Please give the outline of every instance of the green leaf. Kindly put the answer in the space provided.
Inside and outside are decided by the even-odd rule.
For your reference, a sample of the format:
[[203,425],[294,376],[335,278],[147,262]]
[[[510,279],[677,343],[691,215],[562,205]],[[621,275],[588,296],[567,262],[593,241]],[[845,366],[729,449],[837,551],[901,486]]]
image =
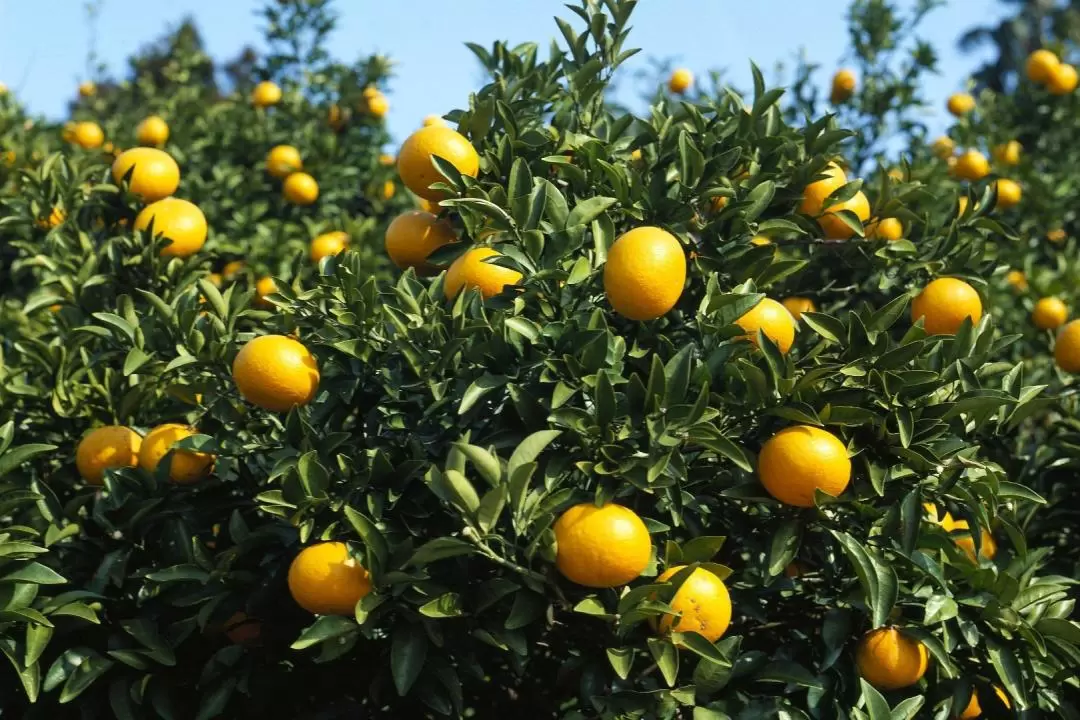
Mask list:
[[293,650],[302,650],[321,643],[358,631],[358,625],[350,618],[334,615],[319,616],[313,624],[304,629],[299,638],[290,645]]
[[628,678],[633,665],[635,654],[634,648],[630,647],[624,648],[607,648],[606,654],[610,664],[618,677],[624,680]]
[[864,679],[859,679],[863,697],[866,702],[869,716],[869,720],[892,720],[892,714],[888,703],[882,695],[869,683]]
[[407,562],[406,566],[420,566],[443,559],[475,553],[478,549],[473,545],[460,539],[449,537],[442,537],[429,541],[416,550]]
[[674,686],[678,675],[679,661],[679,655],[674,644],[664,639],[652,638],[646,640],[649,651],[661,672],[665,681],[670,688]]
[[576,204],[567,217],[566,224],[567,228],[587,225],[617,202],[616,198],[600,196],[595,196],[586,199]]
[[497,486],[501,479],[501,468],[498,458],[483,448],[466,443],[455,443],[455,447],[463,452],[483,478],[493,487]]
[[391,670],[394,684],[399,696],[405,696],[416,682],[423,668],[426,659],[428,648],[427,636],[420,627],[412,625],[399,626],[393,632],[391,652]]
[[486,394],[495,389],[506,385],[508,379],[504,376],[498,376],[485,373],[485,374],[470,384],[464,393],[458,409],[458,414],[463,414],[467,412]]
[[12,448],[0,455],[0,477],[2,477],[32,458],[37,456],[57,449],[57,446],[49,444],[27,444]]
[[798,551],[802,524],[798,519],[792,519],[781,524],[774,534],[770,549],[768,570],[770,575],[774,577],[780,575],[795,558]]
[[690,540],[682,545],[680,549],[682,554],[681,563],[688,564],[698,562],[708,562],[712,560],[722,547],[726,540],[725,536],[700,536]]
[[427,617],[438,618],[459,617],[463,615],[463,611],[461,605],[461,598],[460,594],[452,592],[447,592],[423,605],[419,608],[419,612]]

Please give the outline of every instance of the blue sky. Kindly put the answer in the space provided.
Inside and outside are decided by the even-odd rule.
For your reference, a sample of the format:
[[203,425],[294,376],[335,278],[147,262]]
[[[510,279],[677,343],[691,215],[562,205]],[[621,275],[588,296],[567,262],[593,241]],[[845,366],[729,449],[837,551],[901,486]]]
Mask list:
[[[390,93],[391,108],[388,120],[392,134],[400,140],[418,125],[424,116],[462,106],[481,79],[477,64],[463,43],[470,40],[488,46],[494,39],[546,41],[558,33],[552,17],[573,15],[556,0],[337,0],[341,24],[331,42],[331,53],[348,61],[375,50],[392,56],[397,63]],[[845,19],[848,0],[639,0],[628,45],[644,49],[629,65],[628,72],[648,67],[649,58],[668,60],[701,74],[711,68],[724,69],[733,83],[744,88],[750,85],[749,59],[755,60],[771,80],[777,62],[790,66],[801,48],[809,60],[831,70],[821,75],[823,85],[842,60],[848,42]],[[35,112],[59,119],[83,76],[90,34],[80,0],[0,0],[0,26],[6,30],[0,48],[0,78]],[[97,52],[113,74],[126,70],[125,58],[187,14],[195,17],[210,53],[219,58],[231,57],[244,43],[258,45],[260,34],[254,12],[262,0],[103,0],[97,27]],[[946,126],[945,96],[963,87],[964,79],[981,58],[957,53],[956,36],[975,22],[991,23],[1006,13],[998,0],[952,0],[947,7],[933,11],[923,26],[923,36],[939,52],[941,74],[928,80],[927,94],[938,101],[928,122],[934,130]],[[632,101],[636,96],[636,84],[627,80],[621,100]],[[907,8],[913,0],[899,0]]]

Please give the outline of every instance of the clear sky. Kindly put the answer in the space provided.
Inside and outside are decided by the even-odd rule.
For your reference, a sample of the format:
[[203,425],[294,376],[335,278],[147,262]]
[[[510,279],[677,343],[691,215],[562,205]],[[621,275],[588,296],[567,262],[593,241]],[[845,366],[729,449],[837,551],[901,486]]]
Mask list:
[[[551,0],[337,0],[340,24],[331,42],[331,53],[347,61],[375,51],[390,55],[397,63],[390,89],[391,110],[388,119],[392,134],[400,140],[427,115],[466,105],[469,91],[479,85],[481,77],[476,61],[462,43],[472,41],[488,47],[494,39],[546,42],[558,33],[553,16],[572,17],[559,1]],[[847,0],[639,0],[628,46],[644,48],[629,64],[628,74],[648,67],[649,58],[668,60],[702,74],[710,68],[724,69],[738,87],[750,84],[749,59],[754,60],[772,80],[777,62],[791,66],[801,48],[809,60],[831,70],[820,75],[823,85],[843,58],[848,42],[846,27]],[[0,77],[34,112],[61,118],[79,80],[85,77],[85,61],[91,37],[81,0],[0,0],[0,28],[4,29],[0,52]],[[253,13],[262,0],[103,0],[97,27],[97,52],[113,74],[126,71],[125,58],[188,14],[195,18],[211,55],[230,59],[243,44],[259,45],[259,22]],[[998,0],[951,0],[947,6],[934,11],[923,24],[923,36],[939,53],[941,74],[928,80],[927,95],[939,100],[929,121],[933,130],[945,126],[944,98],[963,86],[964,79],[981,58],[958,54],[955,38],[974,23],[993,23],[1007,12]],[[627,76],[620,99],[631,102],[636,96],[636,85]],[[911,7],[913,0],[900,0],[902,7]]]

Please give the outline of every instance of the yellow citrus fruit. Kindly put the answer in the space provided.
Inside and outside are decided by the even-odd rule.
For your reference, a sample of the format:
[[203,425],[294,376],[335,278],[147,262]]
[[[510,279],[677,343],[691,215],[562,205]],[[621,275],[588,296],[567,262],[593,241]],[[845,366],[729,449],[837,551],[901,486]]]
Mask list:
[[1060,61],[1054,52],[1044,49],[1039,49],[1032,52],[1027,58],[1025,67],[1027,77],[1033,82],[1041,84],[1048,83],[1056,70],[1060,66]]
[[290,145],[277,145],[270,150],[266,159],[266,170],[272,177],[283,178],[303,168],[302,158],[298,149]]
[[1016,182],[1007,178],[998,178],[995,183],[998,195],[997,202],[997,206],[1003,209],[1007,209],[1013,207],[1019,203],[1022,197],[1022,187]]
[[422,198],[436,201],[445,198],[444,192],[433,190],[428,186],[445,180],[432,163],[432,157],[437,156],[447,161],[463,175],[475,177],[479,170],[479,155],[468,139],[451,128],[440,126],[432,126],[418,129],[406,139],[398,154],[397,167],[401,179],[412,192]]
[[396,159],[393,155],[386,153],[381,153],[378,159],[380,165],[385,166],[391,166],[396,163]]
[[1063,95],[1068,94],[1074,91],[1078,83],[1078,73],[1074,66],[1062,62],[1053,72],[1047,84],[1047,88],[1050,93],[1056,95]]
[[108,469],[137,466],[142,439],[140,435],[126,426],[104,426],[92,430],[81,439],[76,450],[76,466],[80,475],[88,484],[99,485],[103,484],[104,472]]
[[983,309],[980,297],[974,288],[964,281],[954,278],[938,278],[929,283],[913,300],[911,306],[913,323],[923,317],[925,329],[929,335],[956,334],[966,318],[970,318],[973,324],[977,324],[982,316]]
[[686,257],[682,246],[675,236],[657,227],[642,226],[622,234],[609,249],[603,275],[605,293],[614,310],[628,319],[642,321],[658,318],[672,309],[682,294],[686,277]]
[[349,237],[347,233],[342,231],[335,231],[322,234],[314,238],[311,243],[310,255],[313,262],[318,263],[325,257],[340,254],[348,247]]
[[204,245],[208,230],[206,219],[201,210],[194,204],[186,200],[170,197],[150,204],[137,215],[134,227],[138,230],[146,230],[153,222],[153,232],[155,237],[163,236],[171,241],[159,254],[164,257],[187,257],[195,253]]
[[682,68],[678,68],[672,72],[668,82],[668,87],[672,93],[680,94],[684,93],[690,88],[693,83],[693,75],[688,69]]
[[942,136],[933,141],[931,148],[934,155],[943,160],[953,156],[955,149],[955,143],[949,136]]
[[78,90],[80,96],[84,98],[93,97],[96,93],[96,86],[94,82],[90,81],[84,81],[79,85]]
[[949,176],[954,178],[957,177],[956,167],[957,167],[958,158],[955,156],[951,156],[946,159],[947,171]]
[[337,131],[341,130],[346,124],[346,117],[340,105],[334,104],[329,107],[327,117],[327,121],[331,128]]
[[1000,164],[1013,166],[1019,164],[1022,147],[1018,141],[1014,140],[993,147],[992,154],[995,160]]
[[[149,473],[154,473],[165,456],[172,448],[175,443],[198,433],[193,428],[180,424],[171,423],[156,426],[144,437],[139,453],[139,465]],[[173,451],[169,475],[169,479],[175,484],[191,484],[209,475],[215,459],[212,454],[180,449]]]
[[892,627],[876,629],[868,633],[860,640],[856,652],[856,665],[861,676],[871,684],[881,690],[896,690],[911,686],[920,680],[926,672],[929,662],[929,654],[925,646],[917,640],[906,635],[901,631]]
[[356,604],[371,592],[371,580],[368,571],[349,554],[347,546],[340,542],[323,542],[308,547],[302,550],[291,563],[288,574],[288,585],[290,593],[297,604],[313,614],[350,616],[354,614]]
[[815,489],[835,498],[844,492],[851,479],[851,465],[846,446],[836,435],[818,427],[799,425],[786,428],[773,435],[763,446],[758,458],[758,474],[763,485],[772,496],[784,504],[800,507],[813,507]]
[[235,260],[227,263],[225,265],[222,269],[222,275],[225,280],[231,279],[243,270],[244,262],[240,260]]
[[168,124],[162,117],[155,115],[151,115],[140,122],[136,129],[136,135],[137,141],[140,145],[151,146],[162,146],[167,142],[170,132]]
[[876,239],[882,239],[891,242],[898,240],[903,237],[904,229],[900,220],[896,218],[885,218],[871,223],[867,226],[867,236]]
[[[969,558],[974,562],[976,561],[974,543],[970,533],[969,523],[965,520],[953,520],[951,524],[941,523],[950,532],[955,530],[968,531],[966,534],[953,537],[955,544],[966,553]],[[981,544],[979,557],[992,561],[997,549],[996,542],[986,528],[982,528],[980,535]]]
[[111,171],[114,182],[118,185],[131,172],[129,190],[147,202],[154,202],[172,195],[178,187],[180,179],[180,171],[176,161],[167,153],[156,148],[140,147],[125,151],[118,156],[113,163]]
[[816,312],[816,308],[814,302],[809,298],[797,296],[793,296],[784,299],[780,302],[783,306],[791,315],[796,320],[800,319],[803,312]]
[[764,235],[759,234],[752,237],[750,241],[751,244],[757,246],[761,246],[773,244],[772,243],[771,239]]
[[317,182],[311,175],[303,172],[292,172],[285,180],[283,184],[283,195],[288,202],[298,205],[312,205],[319,197],[319,188]]
[[[655,625],[661,633],[676,632],[696,632],[711,642],[716,642],[725,632],[730,624],[732,608],[729,592],[721,579],[708,570],[698,567],[684,580],[669,603],[670,607],[680,615],[677,621],[673,615],[663,615]],[[665,582],[686,566],[679,565],[667,569],[657,578],[657,582]]]
[[248,401],[260,407],[275,412],[286,412],[294,407],[308,404],[314,397],[318,389],[320,377],[316,360],[304,345],[292,338],[280,335],[266,335],[257,337],[247,342],[235,358],[232,369],[234,381],[241,395]]
[[652,549],[651,539],[644,523],[634,511],[623,506],[611,503],[598,507],[591,503],[582,503],[569,508],[559,517],[554,526],[554,532],[557,544],[556,567],[563,576],[576,584],[596,588],[609,588],[625,585],[639,576],[649,563]]
[[252,103],[257,107],[267,107],[275,105],[280,102],[282,96],[282,92],[279,86],[272,82],[268,81],[264,81],[257,84],[252,92],[251,99]]
[[854,72],[848,69],[842,69],[836,72],[832,80],[830,99],[833,104],[838,104],[847,101],[853,94],[856,88],[857,82]]
[[870,218],[870,205],[863,191],[857,191],[851,198],[846,201],[832,205],[816,220],[828,239],[848,239],[856,232],[845,222],[835,214],[842,210],[846,210],[854,213],[863,224]]
[[975,99],[968,93],[956,93],[949,97],[947,103],[947,108],[950,113],[958,117],[968,114],[975,108]]
[[790,312],[780,303],[770,298],[763,298],[760,302],[736,320],[736,324],[746,331],[745,339],[757,345],[757,333],[759,329],[785,354],[789,351],[794,341],[796,323]]
[[387,179],[383,185],[381,195],[386,200],[393,198],[396,193],[396,187],[393,181]]
[[824,178],[813,182],[806,186],[799,208],[800,213],[816,217],[822,212],[825,199],[834,191],[848,182],[846,174],[836,163],[830,163],[822,172],[825,176]]
[[1046,236],[1049,241],[1055,243],[1062,243],[1067,237],[1065,230],[1061,228],[1056,228],[1047,232]]
[[1032,319],[1037,329],[1050,330],[1058,328],[1066,322],[1068,315],[1068,309],[1063,301],[1055,297],[1045,297],[1038,300],[1033,308]]
[[1025,273],[1020,270],[1010,270],[1006,276],[1006,281],[1015,289],[1022,291],[1028,289],[1028,284]]
[[710,199],[710,212],[714,214],[718,213],[725,208],[729,204],[730,198],[723,196],[715,196]]
[[438,126],[447,126],[447,123],[441,116],[432,114],[427,116],[423,119],[422,125],[423,127]]
[[72,130],[72,141],[81,147],[87,149],[94,149],[100,147],[104,141],[104,134],[100,126],[94,122],[85,121],[76,123]]
[[896,167],[890,168],[887,172],[887,177],[892,180],[896,182],[900,182],[904,180],[904,172],[901,168]]
[[6,84],[1,82],[0,83],[0,96],[6,95],[8,92],[8,88]]
[[1058,335],[1054,350],[1054,356],[1057,366],[1065,372],[1074,373],[1080,372],[1080,320],[1073,320],[1064,325]]
[[987,158],[980,152],[976,150],[967,150],[958,157],[957,156],[954,173],[958,178],[971,181],[978,181],[990,173],[990,167]]
[[[982,716],[982,708],[978,698],[977,689],[973,689],[969,702],[963,712],[958,716],[959,720],[976,720]],[[1011,703],[1003,688],[994,684],[993,689],[1002,704],[1007,708],[1011,708]]]
[[385,95],[381,93],[376,94],[365,98],[365,109],[367,113],[376,118],[382,119],[387,113],[389,109],[389,102]]
[[385,248],[392,262],[401,269],[414,268],[419,275],[434,275],[442,268],[427,262],[427,257],[438,248],[458,240],[451,225],[444,220],[440,220],[433,213],[417,210],[403,213],[394,219],[387,228],[385,239]]
[[477,288],[486,300],[501,293],[505,286],[517,284],[522,278],[522,274],[512,269],[484,262],[488,258],[502,255],[490,247],[477,247],[470,250],[457,258],[450,266],[444,280],[444,293],[449,300],[455,298],[463,288]]
[[272,277],[264,276],[257,281],[256,286],[255,300],[256,304],[265,307],[271,307],[271,305],[266,299],[267,296],[276,292],[277,288],[276,284]]

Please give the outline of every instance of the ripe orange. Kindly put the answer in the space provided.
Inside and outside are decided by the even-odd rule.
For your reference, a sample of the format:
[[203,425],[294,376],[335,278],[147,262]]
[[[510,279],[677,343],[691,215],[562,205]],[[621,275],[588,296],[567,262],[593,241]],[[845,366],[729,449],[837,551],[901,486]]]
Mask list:
[[387,113],[389,109],[389,102],[385,95],[381,93],[376,93],[365,98],[365,104],[364,108],[367,113],[372,116],[379,119],[383,118]]
[[312,240],[310,250],[310,255],[313,262],[318,263],[325,257],[333,255],[338,255],[348,247],[349,237],[347,233],[342,231],[334,231],[319,235]]
[[72,141],[81,147],[87,149],[95,149],[101,146],[104,141],[104,134],[100,126],[94,122],[85,121],[76,123],[72,129]]
[[[172,423],[156,426],[144,438],[139,451],[139,465],[149,473],[154,473],[162,460],[176,442],[196,434],[196,430],[188,426]],[[209,475],[213,466],[215,458],[212,454],[179,449],[173,451],[169,475],[169,479],[175,484],[191,484]]]
[[286,200],[293,204],[306,206],[314,203],[318,199],[319,193],[318,184],[312,176],[303,172],[292,172],[286,179],[283,185],[283,194]]
[[780,303],[770,298],[763,298],[760,302],[736,320],[736,324],[748,333],[744,338],[757,345],[757,333],[760,329],[771,341],[775,343],[781,352],[786,354],[793,344],[796,326],[795,320],[785,307]]
[[145,230],[153,223],[154,238],[163,236],[172,242],[160,250],[161,257],[187,257],[195,253],[204,245],[208,231],[206,219],[201,210],[191,202],[177,198],[169,197],[153,203],[144,208],[136,218],[134,226],[136,230]]
[[441,116],[432,114],[425,117],[422,122],[422,127],[439,126],[447,126],[448,124]]
[[130,428],[122,426],[104,426],[92,430],[81,439],[76,449],[76,466],[81,477],[90,485],[102,485],[105,469],[137,466],[142,437]]
[[1076,89],[1078,82],[1078,73],[1074,66],[1062,62],[1053,72],[1047,84],[1047,90],[1054,95],[1065,95],[1071,93]]
[[1006,280],[1014,289],[1023,291],[1028,289],[1028,284],[1025,273],[1023,271],[1014,269],[1009,271],[1006,276]]
[[[969,524],[966,520],[952,520],[951,524],[946,522],[941,523],[950,533],[955,530],[968,531],[967,533],[952,538],[956,545],[965,552],[972,561],[976,562],[974,542],[971,536]],[[981,528],[980,539],[980,550],[979,557],[992,560],[996,553],[997,548],[995,540],[986,528]],[[951,520],[947,513],[946,520]]]
[[856,88],[857,82],[854,72],[848,69],[842,69],[837,71],[832,80],[830,96],[830,101],[834,104],[838,104],[847,101],[853,94]]
[[255,304],[264,307],[271,307],[271,303],[266,300],[266,296],[274,293],[278,290],[276,284],[272,277],[264,276],[256,282]]
[[459,256],[449,267],[444,280],[444,293],[449,300],[455,298],[463,288],[477,288],[485,299],[499,295],[507,285],[515,285],[522,279],[521,273],[511,269],[484,262],[488,258],[502,255],[490,247],[476,247]]
[[715,196],[710,199],[710,212],[713,214],[717,214],[729,204],[730,198],[723,196]]
[[954,278],[938,278],[929,283],[913,300],[911,306],[913,323],[923,317],[925,329],[929,335],[954,334],[959,330],[965,318],[970,318],[973,324],[977,324],[982,316],[983,310],[981,300],[975,289],[964,281]]
[[347,118],[341,107],[336,104],[332,104],[328,110],[327,121],[331,128],[336,131],[340,131],[345,126]]
[[381,153],[378,159],[379,164],[383,166],[391,166],[396,163],[396,159],[394,156],[387,153]]
[[576,584],[596,588],[609,588],[625,585],[639,576],[649,563],[652,550],[651,538],[643,521],[633,510],[617,504],[607,504],[599,508],[591,503],[582,503],[569,508],[559,517],[554,526],[554,532],[557,544],[556,567],[563,576]]
[[244,262],[240,260],[234,260],[225,264],[221,271],[222,275],[225,280],[230,280],[243,270],[244,266]]
[[1063,326],[1057,337],[1054,350],[1054,356],[1057,366],[1065,372],[1074,373],[1080,372],[1080,320],[1073,320]]
[[809,298],[798,296],[792,296],[782,300],[781,303],[795,320],[799,320],[804,312],[816,312],[816,308],[814,302]]
[[968,93],[956,93],[949,97],[947,103],[947,108],[949,112],[955,116],[960,117],[969,113],[975,109],[975,99]]
[[1048,83],[1056,70],[1060,65],[1060,61],[1054,52],[1044,49],[1039,49],[1034,51],[1028,56],[1025,67],[1027,76],[1031,81],[1040,84]]
[[1022,197],[1022,187],[1016,182],[1007,178],[998,178],[995,183],[998,195],[997,206],[1003,209],[1008,209],[1018,204]]
[[1014,166],[1019,164],[1022,147],[1018,141],[1014,140],[995,146],[992,151],[993,158],[1000,164]]
[[94,82],[90,81],[85,81],[79,84],[78,90],[80,97],[87,98],[96,95],[96,86]]
[[810,183],[806,187],[798,209],[800,213],[816,217],[822,213],[825,199],[834,191],[848,182],[845,172],[835,163],[830,163],[822,172],[825,176],[824,178]]
[[869,219],[870,213],[869,203],[863,191],[857,191],[854,196],[846,201],[832,205],[816,220],[828,239],[848,239],[856,232],[845,222],[834,214],[844,209],[853,212],[863,224]]
[[385,248],[392,262],[401,269],[415,268],[418,275],[434,275],[442,268],[427,262],[427,258],[435,249],[458,240],[453,228],[446,220],[439,220],[435,214],[419,210],[404,212],[394,219],[387,228],[385,239]]
[[1037,328],[1045,330],[1054,330],[1066,322],[1068,315],[1068,309],[1063,301],[1055,297],[1045,297],[1038,300],[1033,308],[1032,319]]
[[941,136],[934,141],[931,147],[934,155],[943,160],[953,156],[955,149],[955,143],[949,136]]
[[[973,690],[968,704],[962,713],[958,716],[959,720],[975,720],[982,716],[982,709],[978,697],[978,691],[977,688]],[[993,689],[1002,704],[1007,708],[1011,708],[1011,703],[1003,688],[994,684]]]
[[672,93],[679,94],[683,94],[690,88],[693,83],[693,75],[688,69],[682,68],[678,68],[672,72],[668,82],[669,89]]
[[[721,579],[708,570],[698,566],[683,582],[668,604],[680,615],[677,621],[673,615],[662,616],[655,626],[661,633],[676,632],[696,632],[711,642],[716,642],[725,632],[730,624],[732,609],[729,592]],[[657,583],[667,581],[686,565],[677,565],[667,569],[657,579]]]
[[1049,241],[1055,243],[1062,243],[1067,237],[1066,231],[1061,228],[1056,228],[1047,232],[1046,236]]
[[411,191],[422,198],[438,201],[446,197],[443,192],[431,189],[430,185],[445,180],[432,163],[432,157],[437,156],[449,162],[463,175],[475,177],[479,170],[479,155],[468,139],[451,128],[439,126],[432,126],[418,129],[406,139],[398,154],[397,167],[401,179]]
[[175,160],[168,153],[155,148],[139,147],[122,152],[114,161],[111,170],[114,182],[119,186],[130,171],[129,190],[147,202],[153,202],[171,196],[178,187],[180,179],[180,170]]
[[266,335],[257,337],[247,342],[237,355],[232,366],[233,379],[241,395],[248,401],[260,407],[275,412],[286,412],[294,407],[308,404],[314,397],[318,389],[320,376],[316,360],[304,345],[292,338],[280,335]]
[[245,612],[239,611],[229,617],[224,626],[224,632],[226,636],[233,644],[242,645],[249,645],[258,641],[261,635],[261,623],[257,620],[250,617]]
[[162,117],[155,115],[151,115],[140,122],[136,129],[136,135],[137,141],[140,145],[149,146],[162,146],[167,142],[170,132],[168,124]]
[[272,177],[283,178],[303,168],[302,158],[297,148],[290,145],[277,145],[270,150],[266,159],[266,170]]
[[281,87],[270,81],[264,81],[257,84],[252,92],[251,99],[252,103],[257,107],[263,108],[273,106],[280,102],[282,95]]
[[987,158],[979,151],[969,149],[957,157],[954,172],[955,176],[961,179],[972,181],[980,180],[990,173],[990,167]]
[[761,482],[770,494],[784,504],[800,507],[814,507],[814,490],[819,490],[835,498],[844,492],[850,481],[852,465],[845,445],[838,437],[823,429],[811,426],[798,425],[786,428],[773,435],[762,447],[758,460],[758,472]]
[[371,580],[368,571],[349,554],[347,545],[340,542],[322,542],[303,549],[291,563],[288,574],[288,586],[293,599],[304,609],[314,614],[350,616],[354,614],[356,604],[371,592]]
[[892,627],[876,629],[868,633],[860,640],[856,652],[856,665],[861,676],[880,690],[896,690],[911,686],[920,680],[926,672],[929,662],[929,654],[925,646],[917,640],[906,635],[901,631]]
[[883,218],[869,224],[866,229],[868,238],[881,239],[891,242],[898,240],[903,237],[904,229],[900,220],[896,218]]
[[676,237],[662,229],[651,226],[642,226],[622,234],[609,249],[603,275],[605,293],[614,310],[628,319],[641,321],[655,319],[665,314],[674,307],[683,292],[686,276],[686,257],[682,246]]

